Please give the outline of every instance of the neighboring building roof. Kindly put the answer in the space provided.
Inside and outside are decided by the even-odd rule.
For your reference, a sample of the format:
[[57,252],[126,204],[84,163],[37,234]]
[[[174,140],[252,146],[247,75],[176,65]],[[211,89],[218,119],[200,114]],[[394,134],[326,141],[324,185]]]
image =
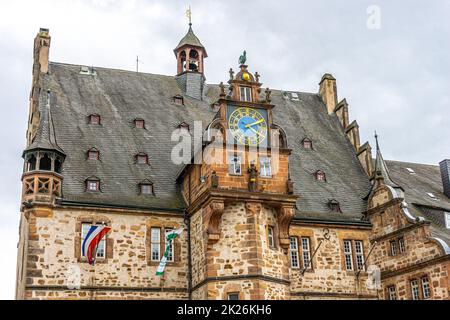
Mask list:
[[[404,194],[405,200],[408,204],[408,211],[415,217],[422,217],[431,222],[430,229],[433,237],[441,238],[450,246],[450,230],[446,229],[444,216],[445,212],[450,212],[450,199],[443,194],[443,186],[439,166],[386,160],[385,162],[393,179],[404,189]],[[435,195],[435,199],[431,198],[429,194]]]
[[[173,164],[170,157],[175,142],[171,142],[171,134],[176,125],[184,121],[193,128],[195,120],[202,121],[204,129],[217,114],[210,105],[219,97],[219,88],[215,85],[206,86],[207,94],[204,102],[184,96],[184,105],[174,104],[172,97],[182,93],[174,77],[102,68],[95,68],[96,75],[80,75],[80,66],[57,63],[50,63],[50,73],[43,76],[43,91],[49,89],[56,99],[53,111],[54,124],[59,145],[64,149],[67,155],[63,168],[63,190],[65,199],[70,200],[122,205],[173,208],[185,207],[176,179],[182,166]],[[299,101],[287,100],[282,91],[272,90],[272,102],[274,106],[274,123],[282,126],[288,136],[289,148],[293,149],[290,159],[290,175],[295,184],[295,192],[300,195],[297,205],[297,218],[320,220],[345,221],[361,221],[362,213],[366,208],[366,201],[362,199],[370,189],[370,184],[355,154],[353,147],[346,137],[337,117],[333,115],[328,115],[326,107],[318,94],[310,93],[298,93]],[[93,174],[101,179],[101,193],[85,193],[84,180]],[[154,183],[155,197],[138,194],[138,183],[146,178]],[[101,161],[86,161],[85,151],[94,146],[101,151]],[[134,165],[133,156],[139,152],[148,153],[150,165]],[[101,115],[101,126],[89,125],[86,119],[88,115],[94,113]],[[313,140],[315,150],[304,150],[300,146],[301,139],[306,136]],[[342,213],[331,212],[328,203],[331,198],[339,201]],[[135,129],[132,122],[137,116],[146,120],[146,129]],[[318,170],[325,171],[327,182],[316,181],[313,174]]]

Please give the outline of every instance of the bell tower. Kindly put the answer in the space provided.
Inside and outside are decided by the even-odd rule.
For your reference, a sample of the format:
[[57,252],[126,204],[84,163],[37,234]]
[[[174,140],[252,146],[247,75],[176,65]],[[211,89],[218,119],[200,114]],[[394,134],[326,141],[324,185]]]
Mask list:
[[184,94],[196,99],[202,100],[205,80],[204,73],[204,60],[207,56],[206,50],[192,30],[192,23],[190,22],[187,34],[182,38],[177,46],[174,50],[175,56],[177,60],[177,72],[176,79]]

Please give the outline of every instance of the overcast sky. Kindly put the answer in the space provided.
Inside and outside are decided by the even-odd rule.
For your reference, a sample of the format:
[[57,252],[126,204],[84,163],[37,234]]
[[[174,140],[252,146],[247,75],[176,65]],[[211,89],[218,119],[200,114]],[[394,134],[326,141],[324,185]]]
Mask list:
[[142,60],[139,71],[158,74],[175,75],[176,61],[172,50],[187,31],[186,7],[190,4],[192,9],[193,29],[207,49],[206,76],[208,82],[216,83],[228,80],[228,68],[237,68],[237,60],[243,49],[247,50],[247,60],[250,70],[258,71],[265,86],[279,89],[312,92],[317,92],[319,79],[328,71],[336,77],[339,99],[347,98],[351,120],[358,119],[362,143],[369,140],[374,147],[373,131],[377,129],[385,159],[435,164],[450,156],[450,114],[449,110],[450,68],[450,1],[391,1],[338,0],[332,1],[233,1],[206,1],[60,0],[41,0],[37,1],[1,0],[0,5],[0,52],[1,136],[0,171],[3,179],[0,185],[0,299],[13,299],[15,287],[16,245],[18,238],[18,230],[22,164],[21,153],[24,148],[32,65],[33,39],[40,27],[49,27],[52,38],[50,57],[52,61],[134,70],[136,55]]

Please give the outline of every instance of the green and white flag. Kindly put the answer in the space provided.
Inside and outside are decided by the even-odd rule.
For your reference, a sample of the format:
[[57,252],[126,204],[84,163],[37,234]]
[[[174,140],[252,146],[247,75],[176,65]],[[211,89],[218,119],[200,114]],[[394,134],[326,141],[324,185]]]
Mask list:
[[156,275],[160,276],[163,275],[169,254],[170,248],[174,239],[178,237],[183,231],[183,227],[178,229],[170,231],[166,235],[166,246],[163,258],[161,260],[156,272]]

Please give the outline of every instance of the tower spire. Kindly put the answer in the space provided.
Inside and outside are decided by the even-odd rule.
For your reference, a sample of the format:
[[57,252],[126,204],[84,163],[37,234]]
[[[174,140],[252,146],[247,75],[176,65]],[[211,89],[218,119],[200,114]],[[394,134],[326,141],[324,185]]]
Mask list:
[[377,131],[376,133],[376,130],[374,135],[376,142],[376,150],[375,171],[375,178],[383,178],[385,184],[395,188],[400,188],[400,186],[393,181],[390,177],[388,168],[383,158],[379,144]]

